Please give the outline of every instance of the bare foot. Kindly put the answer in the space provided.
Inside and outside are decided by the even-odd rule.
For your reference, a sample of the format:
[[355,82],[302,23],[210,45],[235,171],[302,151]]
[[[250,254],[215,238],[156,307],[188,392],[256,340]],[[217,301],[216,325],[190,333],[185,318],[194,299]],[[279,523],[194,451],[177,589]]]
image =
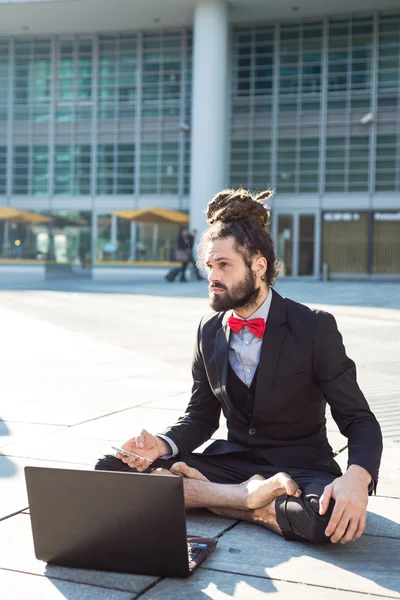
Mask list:
[[263,507],[269,504],[279,496],[285,494],[297,497],[301,496],[301,491],[293,479],[285,473],[281,472],[268,479],[264,479],[261,475],[256,475],[239,485],[245,489],[245,505],[247,509],[255,509]]
[[184,462],[177,462],[172,465],[170,470],[174,474],[191,479],[195,479],[205,481],[209,481],[201,472],[194,468],[190,467]]

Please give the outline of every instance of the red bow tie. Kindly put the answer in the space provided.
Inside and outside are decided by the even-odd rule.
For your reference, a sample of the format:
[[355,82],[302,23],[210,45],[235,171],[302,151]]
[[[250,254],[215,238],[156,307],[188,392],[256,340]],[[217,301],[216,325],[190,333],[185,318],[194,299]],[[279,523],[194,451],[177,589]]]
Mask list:
[[228,318],[227,323],[234,333],[239,333],[246,325],[249,329],[256,337],[261,338],[265,331],[266,321],[262,318],[258,318],[247,320],[239,319],[232,316]]

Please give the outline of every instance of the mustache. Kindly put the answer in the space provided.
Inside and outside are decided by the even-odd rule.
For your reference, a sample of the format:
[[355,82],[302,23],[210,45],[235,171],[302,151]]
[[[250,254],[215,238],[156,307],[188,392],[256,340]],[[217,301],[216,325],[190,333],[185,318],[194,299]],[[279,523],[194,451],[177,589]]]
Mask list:
[[213,288],[217,288],[222,289],[226,291],[227,291],[227,287],[223,284],[219,283],[213,283],[215,284],[210,284],[209,289],[212,290]]

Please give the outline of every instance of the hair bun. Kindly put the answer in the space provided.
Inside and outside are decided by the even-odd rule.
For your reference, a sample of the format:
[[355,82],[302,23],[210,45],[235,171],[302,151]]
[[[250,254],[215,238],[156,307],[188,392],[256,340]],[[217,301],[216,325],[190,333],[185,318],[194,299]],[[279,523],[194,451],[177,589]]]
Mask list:
[[255,221],[261,228],[266,229],[270,222],[270,209],[261,202],[273,196],[273,191],[269,190],[264,191],[254,197],[247,191],[243,189],[225,189],[215,195],[208,205],[206,210],[207,222],[209,226],[217,222],[226,223],[239,220]]

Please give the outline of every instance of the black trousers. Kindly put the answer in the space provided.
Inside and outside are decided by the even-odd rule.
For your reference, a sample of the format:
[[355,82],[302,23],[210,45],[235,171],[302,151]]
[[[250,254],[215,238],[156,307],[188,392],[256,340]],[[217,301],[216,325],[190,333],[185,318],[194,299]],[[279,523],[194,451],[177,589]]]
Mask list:
[[[161,467],[168,469],[176,462],[183,461],[190,466],[197,469],[212,482],[226,484],[236,484],[245,481],[255,474],[268,478],[283,470],[292,477],[302,490],[302,494],[300,498],[284,495],[277,498],[275,504],[277,522],[286,540],[306,541],[316,543],[326,543],[330,540],[324,533],[329,521],[334,504],[332,500],[326,515],[319,515],[319,500],[325,487],[337,477],[327,472],[289,467],[279,469],[268,463],[254,451],[217,455],[194,453],[187,455],[181,455],[168,459],[157,459],[145,473]],[[135,472],[134,470],[113,455],[106,455],[97,462],[95,470],[105,470]]]
[[182,262],[180,269],[176,275],[176,278],[180,273],[180,281],[185,281],[186,279],[186,270],[189,263],[189,261],[185,261],[187,262]]

